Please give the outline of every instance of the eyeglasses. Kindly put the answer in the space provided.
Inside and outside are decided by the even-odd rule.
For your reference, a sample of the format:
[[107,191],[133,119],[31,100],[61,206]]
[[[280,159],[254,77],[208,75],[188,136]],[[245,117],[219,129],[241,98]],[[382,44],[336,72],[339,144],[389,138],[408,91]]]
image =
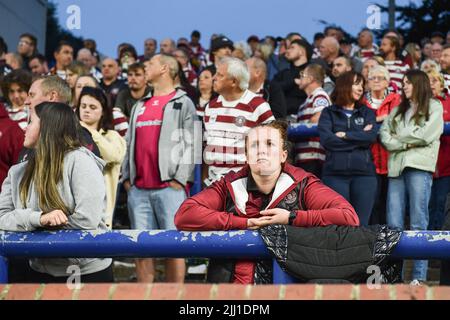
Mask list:
[[380,82],[384,80],[386,80],[386,78],[382,76],[372,76],[374,77],[369,77],[368,80],[373,81],[380,81]]
[[32,43],[28,41],[22,40],[20,42],[19,40],[19,45],[31,45]]

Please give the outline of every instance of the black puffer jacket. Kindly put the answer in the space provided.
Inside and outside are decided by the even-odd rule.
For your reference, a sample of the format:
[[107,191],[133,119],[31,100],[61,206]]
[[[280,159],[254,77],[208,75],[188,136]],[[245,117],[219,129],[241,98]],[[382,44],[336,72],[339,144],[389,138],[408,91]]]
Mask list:
[[374,273],[368,267],[374,265],[379,267],[381,272],[380,283],[394,283],[401,280],[402,262],[388,259],[400,239],[401,232],[392,230],[385,226],[374,226],[369,228],[342,226],[335,226],[308,228],[303,228],[281,225],[273,225],[260,230],[261,235],[268,248],[283,270],[303,283],[311,282],[328,283],[339,282],[364,283]]

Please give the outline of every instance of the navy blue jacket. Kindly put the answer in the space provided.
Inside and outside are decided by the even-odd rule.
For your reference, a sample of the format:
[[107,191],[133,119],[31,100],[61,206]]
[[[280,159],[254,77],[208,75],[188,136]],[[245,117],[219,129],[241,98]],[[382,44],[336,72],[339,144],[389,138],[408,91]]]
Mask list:
[[[326,149],[326,160],[323,169],[323,175],[375,175],[376,173],[370,146],[376,141],[378,131],[375,113],[367,107],[362,105],[355,108],[349,119],[341,107],[334,105],[323,110],[319,121],[318,128],[321,145]],[[339,138],[334,134],[338,132],[346,132],[346,138]],[[374,127],[369,131],[362,130],[371,123]]]

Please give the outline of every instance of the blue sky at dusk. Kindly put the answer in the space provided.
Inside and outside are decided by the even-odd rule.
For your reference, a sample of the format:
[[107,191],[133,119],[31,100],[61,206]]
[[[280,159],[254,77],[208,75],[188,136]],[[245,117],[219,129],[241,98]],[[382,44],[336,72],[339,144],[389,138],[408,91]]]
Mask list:
[[[316,0],[312,1],[302,0],[279,0],[275,1],[263,0],[166,0],[162,1],[146,0],[52,0],[58,5],[57,14],[61,25],[66,26],[69,15],[66,11],[69,6],[74,5],[80,7],[81,19],[80,30],[71,30],[75,35],[87,38],[94,38],[97,42],[99,50],[105,54],[115,56],[117,45],[122,42],[130,42],[142,53],[144,40],[149,37],[155,38],[159,41],[164,38],[170,37],[176,40],[180,37],[189,37],[192,30],[197,29],[202,33],[202,43],[208,47],[209,37],[214,33],[223,33],[234,41],[246,40],[250,34],[255,34],[261,37],[268,35],[283,36],[292,31],[298,31],[310,40],[316,32],[323,31],[323,25],[318,21],[322,20],[342,26],[345,30],[355,35],[361,28],[366,26],[366,22],[369,17],[366,10],[373,3],[387,4],[387,0],[372,1],[368,0]],[[397,5],[407,4],[410,0],[396,0]],[[382,14],[381,23],[387,23],[387,14]]]

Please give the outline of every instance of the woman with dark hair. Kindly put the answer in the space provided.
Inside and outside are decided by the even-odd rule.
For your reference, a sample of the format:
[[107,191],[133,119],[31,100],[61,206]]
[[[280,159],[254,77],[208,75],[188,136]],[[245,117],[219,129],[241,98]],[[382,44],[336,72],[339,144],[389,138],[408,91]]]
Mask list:
[[[381,127],[380,134],[381,141],[389,152],[388,169],[389,181],[387,203],[387,222],[389,226],[401,230],[405,229],[404,221],[407,198],[409,202],[410,230],[427,230],[429,219],[428,206],[431,192],[433,171],[435,171],[440,144],[439,139],[443,131],[443,107],[433,96],[428,76],[423,71],[415,70],[409,70],[403,80],[402,101],[397,109],[390,114]],[[418,260],[414,262],[412,284],[417,285],[426,280],[427,272],[427,260]]]
[[199,99],[198,94],[196,90],[196,88],[191,85],[186,77],[181,64],[177,61],[179,69],[178,68],[178,73],[175,79],[174,83],[176,88],[178,88],[186,92],[188,96],[192,101],[195,106],[197,104]]
[[15,70],[10,73],[0,82],[3,95],[7,99],[6,109],[10,118],[18,124],[22,130],[25,130],[28,124],[29,111],[25,103],[32,81],[32,75],[29,71],[18,69],[20,70]]
[[[28,160],[11,168],[5,181],[0,196],[0,230],[11,231],[33,231],[39,229],[57,230],[62,229],[95,230],[102,231],[107,229],[105,222],[105,185],[102,173],[104,162],[81,145],[77,118],[70,107],[66,104],[45,102],[31,110],[31,121],[26,131],[24,146],[35,150]],[[79,267],[81,274],[81,282],[112,282],[111,259],[56,259],[41,258],[28,260],[30,268],[19,282],[36,282],[40,283],[65,282],[71,274],[67,273],[68,267],[74,265]]]
[[216,72],[216,67],[212,65],[203,69],[199,75],[197,87],[198,97],[199,95],[199,100],[196,106],[197,115],[201,119],[203,119],[205,107],[213,98],[217,97],[217,93],[214,92],[213,87],[213,78]]
[[106,96],[101,89],[89,87],[85,87],[82,91],[76,113],[80,120],[80,124],[90,132],[94,141],[98,147],[102,158],[106,163],[104,171],[106,186],[107,204],[106,211],[107,217],[106,222],[108,227],[112,226],[113,213],[115,205],[117,189],[119,178],[121,165],[125,156],[126,148],[126,143],[119,133],[113,130],[113,115]]
[[363,97],[364,79],[361,74],[350,71],[337,78],[335,90],[331,98],[334,104],[330,107],[324,109],[319,120],[318,128],[320,136],[320,141],[326,152],[326,159],[323,168],[322,179],[324,183],[345,197],[354,207],[360,219],[362,226],[367,226],[374,205],[377,188],[377,179],[370,147],[377,137],[375,113],[361,102]]

